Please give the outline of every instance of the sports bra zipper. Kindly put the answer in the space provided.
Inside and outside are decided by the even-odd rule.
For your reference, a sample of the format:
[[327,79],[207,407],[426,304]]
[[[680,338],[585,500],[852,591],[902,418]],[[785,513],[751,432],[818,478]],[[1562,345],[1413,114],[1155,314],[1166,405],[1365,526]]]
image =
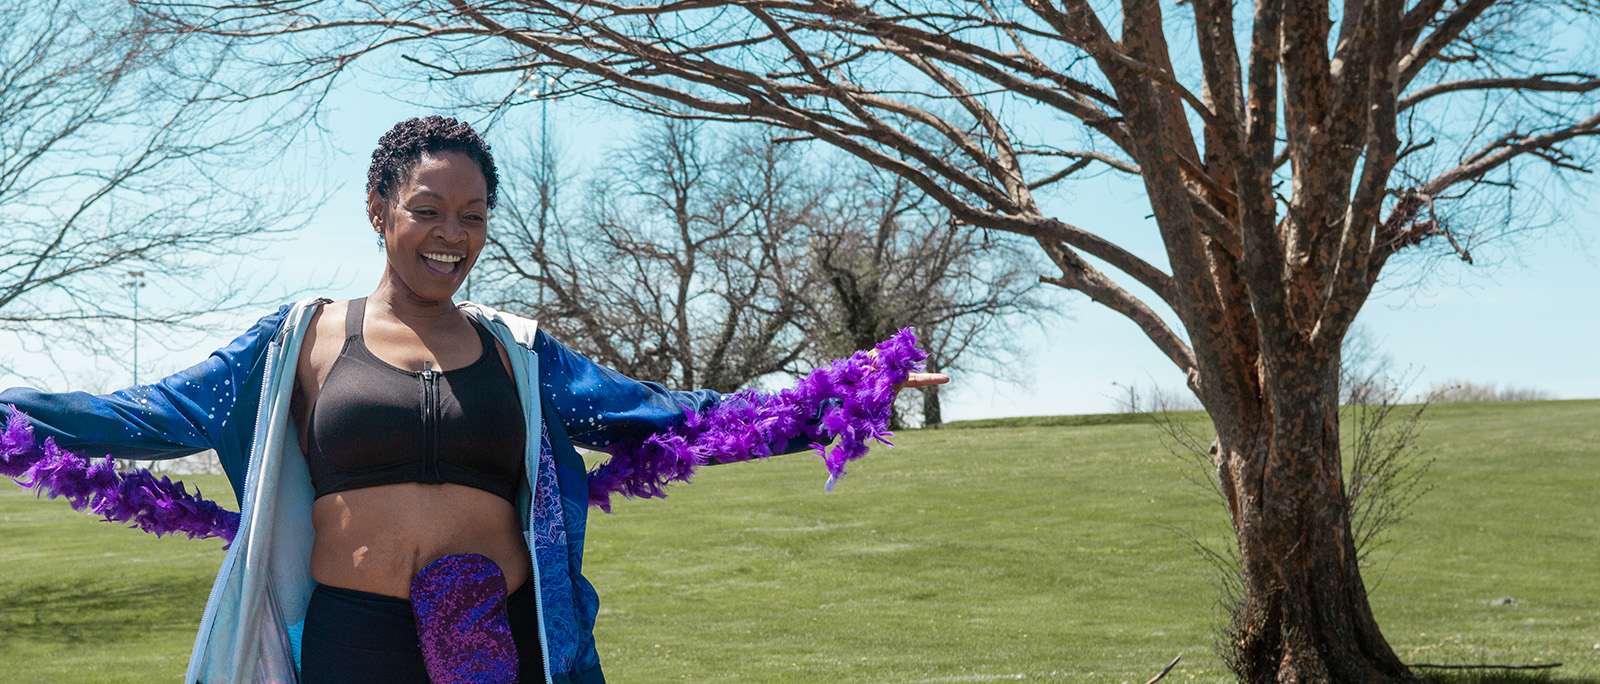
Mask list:
[[438,437],[437,374],[431,367],[431,362],[425,361],[421,376],[423,393],[423,438],[424,442],[423,475],[425,481],[438,482],[439,478],[437,461]]

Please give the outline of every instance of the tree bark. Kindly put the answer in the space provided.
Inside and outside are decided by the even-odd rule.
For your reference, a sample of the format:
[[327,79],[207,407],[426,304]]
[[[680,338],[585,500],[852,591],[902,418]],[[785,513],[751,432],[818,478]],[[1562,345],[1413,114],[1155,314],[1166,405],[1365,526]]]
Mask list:
[[[939,385],[935,385],[922,388],[923,398],[923,429],[939,429],[942,425],[942,411]],[[930,366],[928,372],[940,372]]]
[[[1302,356],[1293,373],[1268,378],[1267,403],[1257,414],[1269,417],[1248,426],[1214,415],[1219,431],[1218,469],[1236,496],[1234,526],[1241,555],[1242,603],[1235,608],[1228,658],[1237,675],[1249,683],[1347,684],[1409,681],[1411,675],[1386,642],[1372,614],[1360,572],[1340,464],[1337,360],[1307,364]],[[1286,367],[1292,359],[1280,355],[1281,364],[1266,360],[1267,367]]]

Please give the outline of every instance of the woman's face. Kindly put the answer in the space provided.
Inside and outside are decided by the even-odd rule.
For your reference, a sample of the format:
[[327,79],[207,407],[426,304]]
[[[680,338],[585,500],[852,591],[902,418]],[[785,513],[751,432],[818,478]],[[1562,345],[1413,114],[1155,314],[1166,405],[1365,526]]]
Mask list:
[[383,198],[375,192],[369,193],[369,218],[378,232],[384,236],[388,274],[397,286],[426,301],[449,301],[460,287],[486,242],[488,213],[486,181],[478,163],[460,152],[445,151],[423,155],[412,171],[410,178],[399,186],[391,198]]

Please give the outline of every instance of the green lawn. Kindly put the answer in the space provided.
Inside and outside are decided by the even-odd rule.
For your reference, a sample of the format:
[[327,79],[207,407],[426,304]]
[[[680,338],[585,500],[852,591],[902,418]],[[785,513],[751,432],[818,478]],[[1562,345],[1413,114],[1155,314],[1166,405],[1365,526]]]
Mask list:
[[[1220,620],[1215,577],[1185,537],[1225,542],[1221,506],[1183,475],[1194,468],[1167,453],[1153,427],[1112,422],[909,432],[857,464],[833,494],[822,494],[822,465],[807,455],[709,469],[665,500],[619,502],[616,514],[591,516],[586,569],[603,597],[598,637],[609,680],[624,684],[693,680],[721,682],[969,682],[1002,681],[1143,682],[1179,652],[1185,659],[1165,682],[1229,682],[1213,652],[1211,630]],[[1366,568],[1376,612],[1392,644],[1408,662],[1565,662],[1553,675],[1516,681],[1600,682],[1600,401],[1434,406],[1422,444],[1437,461],[1427,478],[1434,487]],[[0,682],[168,682],[180,677],[220,551],[220,541],[161,540],[86,519],[59,501],[38,501],[6,485],[0,503]],[[227,495],[221,478],[195,478],[213,496]]]

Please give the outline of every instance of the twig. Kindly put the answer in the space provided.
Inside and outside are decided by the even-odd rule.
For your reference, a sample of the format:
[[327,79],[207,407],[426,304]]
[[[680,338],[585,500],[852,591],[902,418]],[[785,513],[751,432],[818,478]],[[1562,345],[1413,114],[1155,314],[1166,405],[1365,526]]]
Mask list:
[[1456,665],[1421,663],[1409,663],[1406,667],[1415,668],[1452,669],[1460,670],[1473,669],[1534,670],[1560,668],[1564,663],[1533,664],[1529,665],[1501,664],[1478,664]]
[[1152,678],[1148,680],[1145,684],[1154,684],[1164,678],[1179,662],[1182,656],[1179,653],[1168,665]]

